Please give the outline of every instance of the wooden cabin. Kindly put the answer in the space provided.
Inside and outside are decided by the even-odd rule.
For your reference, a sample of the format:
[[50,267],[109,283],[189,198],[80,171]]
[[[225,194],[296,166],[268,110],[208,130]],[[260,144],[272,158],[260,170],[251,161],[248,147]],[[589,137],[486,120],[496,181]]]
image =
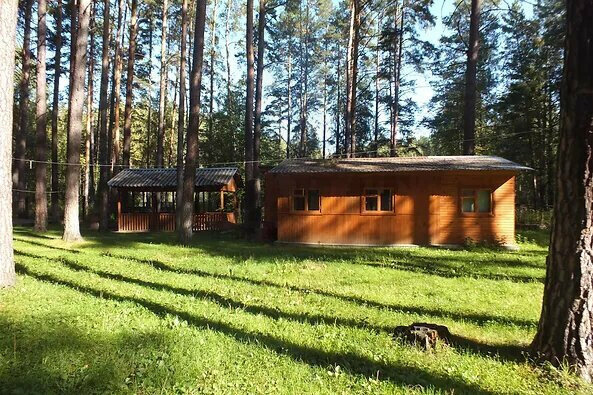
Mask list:
[[491,156],[451,156],[447,157],[400,157],[312,160],[286,160],[265,174],[265,232],[279,242],[292,243],[338,245],[460,245],[469,240],[493,242],[509,246],[515,246],[515,177],[519,171],[530,169],[505,159]]
[[[173,168],[128,168],[121,171],[108,182],[109,187],[117,189],[117,231],[124,232],[174,231],[176,226],[175,215],[175,209],[177,182],[177,170]],[[195,183],[193,231],[226,229],[236,223],[238,207],[236,193],[241,181],[237,168],[231,167],[223,168],[200,168],[196,170]]]

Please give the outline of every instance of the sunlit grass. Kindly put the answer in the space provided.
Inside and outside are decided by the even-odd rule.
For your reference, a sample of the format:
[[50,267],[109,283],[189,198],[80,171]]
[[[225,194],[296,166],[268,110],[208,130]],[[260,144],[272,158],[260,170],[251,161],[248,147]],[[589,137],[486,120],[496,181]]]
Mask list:
[[[198,234],[191,248],[176,247],[174,234],[111,235],[86,234],[84,243],[64,244],[56,231],[39,236],[23,228],[16,228],[14,238],[19,281],[15,289],[0,291],[0,392],[56,392],[305,393],[375,392],[380,393],[438,392],[475,393],[572,393],[587,390],[565,373],[536,365],[527,358],[526,349],[536,330],[545,273],[545,235],[534,232],[521,234],[521,250],[513,252],[480,248],[449,250],[422,248],[391,248],[361,249],[292,247],[244,242],[229,235]],[[426,321],[447,325],[454,335],[454,344],[429,352],[395,341],[389,333],[394,326]]]

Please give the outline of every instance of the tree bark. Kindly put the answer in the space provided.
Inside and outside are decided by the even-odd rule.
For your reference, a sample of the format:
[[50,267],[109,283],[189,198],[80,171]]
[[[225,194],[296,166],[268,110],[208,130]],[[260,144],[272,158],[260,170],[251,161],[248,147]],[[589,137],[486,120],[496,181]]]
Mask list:
[[[149,79],[148,87],[147,102],[148,112],[146,124],[146,143],[145,158],[146,168],[151,167],[151,152],[152,118],[152,87],[153,83],[152,78],[152,62],[150,60],[148,67],[148,81]],[[148,56],[152,61],[153,48],[153,39],[154,23],[152,18],[150,15],[149,20],[150,29],[149,33],[149,51]]]
[[59,109],[59,85],[61,74],[62,20],[62,4],[61,0],[56,0],[56,27],[55,40],[54,77],[51,129],[52,127],[51,144],[51,208],[51,214],[53,221],[58,222],[60,215],[58,190],[59,190],[58,150],[58,131]]
[[93,189],[93,170],[92,166],[93,158],[93,142],[94,138],[93,119],[94,70],[95,66],[94,53],[94,20],[95,10],[94,3],[91,1],[91,11],[89,27],[90,37],[89,52],[87,56],[88,60],[88,70],[86,112],[86,127],[85,150],[85,164],[83,198],[83,216],[88,215],[91,197],[90,196],[94,193]]
[[164,157],[164,144],[165,122],[165,116],[166,96],[167,92],[166,88],[167,82],[167,33],[167,14],[168,2],[167,0],[163,0],[162,13],[161,49],[161,63],[160,74],[159,97],[159,121],[157,139],[157,150],[156,167],[163,167]]
[[136,47],[136,42],[138,29],[137,14],[137,0],[132,0],[131,11],[130,31],[126,85],[126,96],[124,114],[124,130],[123,155],[123,163],[124,167],[130,167],[131,151],[132,118],[133,90],[134,66]]
[[[399,115],[400,107],[399,102],[401,79],[401,73],[404,38],[404,23],[405,13],[404,8],[405,4],[403,0],[400,11],[400,19],[399,28],[397,28],[397,20],[394,21],[394,25],[397,32],[396,37],[397,42],[395,43],[394,54],[393,74],[394,74],[393,98],[392,113],[391,112],[392,120],[392,131],[390,149],[390,156],[397,156],[397,139],[399,124]],[[396,19],[397,19],[397,13],[396,14]]]
[[253,211],[253,229],[255,230],[259,228],[261,216],[261,211],[260,195],[261,191],[260,168],[259,162],[260,158],[260,146],[262,126],[262,107],[263,85],[264,60],[265,40],[266,8],[266,0],[259,0],[258,24],[257,61],[256,77],[255,100],[255,110],[253,142],[253,190],[252,194],[254,198],[254,202],[252,207]]
[[292,94],[291,90],[292,74],[292,52],[289,44],[287,51],[287,136],[286,145],[287,143],[286,152],[286,158],[290,158],[291,131],[292,119]]
[[76,37],[76,49],[73,68],[72,81],[72,90],[69,98],[70,102],[67,154],[66,179],[66,191],[63,240],[68,241],[76,241],[81,240],[79,220],[79,198],[80,176],[80,149],[82,126],[82,117],[84,102],[85,67],[87,55],[87,49],[91,5],[90,0],[79,0],[79,7],[78,16],[79,22]]
[[254,135],[253,131],[254,123],[254,59],[253,36],[253,0],[247,0],[246,19],[246,47],[247,69],[246,92],[245,123],[245,164],[246,182],[245,205],[245,224],[248,230],[253,230],[255,200],[253,184],[254,183],[253,160],[253,139]]
[[182,222],[178,232],[179,240],[182,244],[187,245],[191,242],[192,234],[194,199],[195,175],[198,159],[198,144],[199,118],[201,91],[202,67],[203,63],[204,41],[206,6],[206,0],[198,0],[195,19],[194,44],[190,88],[189,123],[187,133],[187,151],[183,175]]
[[463,155],[475,155],[475,137],[477,82],[477,68],[479,45],[479,30],[481,6],[482,0],[472,0],[471,7],[470,21],[469,44],[467,55],[467,62],[465,80],[464,126]]
[[13,116],[15,55],[17,14],[18,6],[17,0],[2,0],[0,4],[0,59],[3,59],[0,63],[0,130],[2,134],[0,141],[0,206],[5,208],[0,216],[0,288],[13,286],[16,281],[13,253],[13,234],[11,209],[12,205],[12,195],[11,190],[12,186],[11,171]]
[[179,74],[180,81],[179,92],[179,106],[178,123],[177,127],[178,131],[177,152],[177,178],[176,201],[176,229],[180,229],[182,221],[182,210],[183,205],[182,201],[183,193],[183,152],[184,146],[186,94],[186,71],[188,20],[188,0],[182,0],[181,27],[181,34]]
[[209,75],[210,79],[209,83],[210,87],[209,94],[209,107],[208,130],[208,134],[209,138],[213,138],[213,127],[214,117],[213,113],[214,99],[214,88],[215,68],[214,64],[216,51],[216,21],[218,0],[214,0],[212,11],[211,24],[210,28],[211,32],[211,43],[210,52]]
[[108,167],[109,155],[108,148],[109,144],[108,129],[108,103],[109,63],[110,25],[110,0],[104,0],[103,18],[101,79],[99,105],[100,129],[99,170],[100,169],[98,190],[99,226],[99,231],[106,232],[108,229],[109,209],[108,188],[109,171]]
[[25,199],[26,181],[26,167],[25,157],[26,153],[27,133],[29,126],[29,94],[31,53],[30,48],[31,16],[33,5],[33,0],[25,0],[24,5],[24,24],[23,41],[22,64],[22,74],[19,88],[20,92],[19,113],[19,126],[15,144],[15,165],[16,169],[14,177],[15,187],[19,190],[16,194],[15,216],[21,217],[26,214],[26,203]]
[[46,68],[46,51],[47,29],[46,19],[47,15],[47,5],[46,0],[38,0],[38,17],[37,40],[37,62],[36,66],[37,72],[36,99],[36,159],[37,161],[35,171],[36,180],[35,199],[35,219],[34,230],[38,232],[43,232],[47,231],[48,214],[46,186],[47,176],[47,97]]
[[110,161],[111,165],[110,172],[113,173],[118,169],[117,165],[119,160],[120,144],[120,102],[121,80],[121,76],[123,65],[123,46],[122,42],[123,38],[124,22],[126,18],[124,11],[125,4],[124,0],[120,0],[118,6],[118,30],[116,36],[116,50],[113,71],[112,100],[112,109],[110,112],[110,119],[109,134],[111,135],[110,142],[113,146],[108,150],[111,157]]
[[591,382],[593,377],[593,79],[593,11],[593,0],[567,1],[567,30],[561,100],[560,131],[556,175],[556,195],[551,240],[547,262],[547,269],[541,317],[533,345],[539,356],[557,366],[564,363],[568,364],[586,381]]
[[346,121],[346,134],[349,139],[347,157],[356,157],[356,105],[357,83],[358,61],[358,51],[360,35],[360,0],[352,0],[351,11],[351,18],[348,51],[348,61],[347,98]]

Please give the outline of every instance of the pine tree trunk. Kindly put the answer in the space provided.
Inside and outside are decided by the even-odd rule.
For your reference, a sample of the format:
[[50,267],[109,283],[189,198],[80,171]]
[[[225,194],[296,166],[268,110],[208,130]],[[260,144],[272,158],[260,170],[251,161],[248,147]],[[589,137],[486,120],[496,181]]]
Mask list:
[[573,367],[579,376],[591,383],[593,376],[593,153],[593,66],[593,0],[567,1],[567,30],[561,99],[560,132],[556,173],[556,195],[551,240],[547,262],[547,269],[541,317],[533,345],[539,356],[557,366],[565,363]]
[[479,45],[479,30],[481,6],[482,0],[472,0],[471,7],[469,41],[469,48],[467,54],[467,62],[465,80],[464,126],[463,155],[475,155],[475,136],[476,110],[477,68]]
[[286,152],[286,158],[290,158],[291,131],[292,119],[292,94],[291,90],[292,74],[292,50],[289,45],[287,57],[287,136],[286,145],[287,143]]
[[342,111],[341,95],[341,75],[340,71],[341,61],[341,51],[338,52],[336,75],[337,73],[336,92],[337,90],[336,99],[336,110],[335,119],[336,123],[335,130],[335,152],[338,157],[341,152],[340,133],[340,123]]
[[262,128],[262,107],[263,85],[264,59],[265,40],[266,8],[266,0],[259,0],[258,31],[257,61],[255,101],[255,119],[253,141],[253,191],[254,203],[252,207],[253,213],[253,229],[258,229],[260,224],[261,217],[260,196],[261,191],[260,168],[259,159],[260,161],[260,144]]
[[248,229],[253,229],[253,224],[254,214],[253,209],[255,204],[255,200],[253,184],[254,183],[253,164],[253,152],[254,100],[254,59],[253,36],[253,0],[247,0],[246,19],[246,47],[247,69],[246,94],[245,123],[245,164],[246,182],[245,205],[245,224]]
[[120,106],[121,76],[123,65],[123,33],[126,16],[124,12],[125,3],[124,0],[120,0],[118,6],[118,30],[116,36],[116,50],[113,71],[112,100],[112,109],[110,112],[110,142],[112,146],[108,153],[111,155],[111,173],[117,172],[117,165],[119,160],[120,144]]
[[85,151],[85,165],[83,197],[83,216],[87,216],[89,212],[90,197],[93,193],[92,178],[92,167],[93,157],[92,153],[93,147],[93,113],[94,67],[94,17],[95,11],[93,2],[91,2],[91,13],[89,27],[90,39],[89,52],[87,56],[88,60],[87,94],[86,109],[86,128]]
[[90,15],[90,0],[79,0],[78,25],[76,37],[76,48],[72,76],[72,90],[70,96],[70,106],[67,151],[67,160],[69,164],[66,168],[66,191],[63,240],[68,241],[74,241],[81,240],[79,220],[79,198],[80,176],[80,149],[82,126],[82,118],[84,101],[85,66],[86,62]]
[[99,169],[100,173],[99,178],[98,192],[99,224],[99,230],[103,232],[108,230],[109,209],[108,188],[109,169],[108,168],[109,154],[108,147],[109,143],[108,128],[108,103],[109,67],[110,22],[110,0],[104,0],[102,46],[101,80],[99,104],[100,130]]
[[[152,76],[152,66],[153,62],[150,60],[148,67],[148,85],[147,104],[148,112],[146,124],[146,141],[145,158],[146,168],[151,167],[151,153],[152,149],[151,145],[152,125],[152,87],[153,83]],[[149,59],[152,59],[153,51],[153,39],[154,23],[151,17],[149,17],[150,22],[149,23],[150,27],[149,36],[149,49],[148,53]]]
[[183,176],[183,195],[182,200],[183,204],[181,208],[182,216],[181,226],[178,233],[179,240],[183,245],[187,245],[191,242],[193,221],[195,174],[198,162],[198,140],[200,101],[201,97],[201,86],[204,44],[204,39],[206,8],[206,0],[198,0],[195,19],[194,45],[191,76],[190,83],[190,91],[189,122],[187,132],[187,151]]
[[[375,100],[374,127],[374,131],[373,146],[374,156],[377,156],[378,152],[379,121],[379,95],[380,63],[381,58],[380,55],[380,47],[379,43],[380,39],[378,36],[376,45],[375,68],[375,92],[374,96]],[[377,25],[377,32],[379,33],[381,30],[382,18],[382,14],[378,16]]]
[[177,152],[177,178],[176,201],[176,229],[181,229],[183,201],[182,202],[183,192],[183,155],[184,141],[185,123],[186,79],[187,38],[188,30],[188,0],[182,0],[181,27],[181,40],[179,72],[180,83],[179,92],[179,109],[177,131],[178,129]]
[[29,126],[29,93],[31,56],[30,45],[31,23],[31,16],[33,5],[33,0],[25,0],[24,5],[24,24],[23,41],[22,64],[22,74],[19,87],[20,91],[19,114],[19,126],[15,141],[15,164],[16,170],[14,179],[15,183],[15,188],[18,190],[16,194],[15,211],[16,216],[21,217],[26,214],[26,198],[24,190],[26,190],[26,166],[25,157],[26,153],[27,133]]
[[397,36],[398,41],[397,46],[397,51],[396,64],[394,64],[394,79],[393,102],[393,108],[392,115],[393,119],[392,128],[391,149],[390,156],[397,156],[396,146],[397,148],[397,138],[399,123],[399,112],[400,108],[399,103],[400,90],[401,78],[402,58],[404,39],[404,19],[405,15],[404,6],[405,4],[402,0],[402,5],[400,11],[400,23]]
[[124,127],[123,158],[123,163],[124,167],[130,167],[131,151],[132,118],[133,92],[134,65],[138,27],[137,16],[137,0],[132,0],[131,11],[130,34],[129,40],[128,57],[126,88],[126,96],[124,114]]
[[46,23],[47,11],[47,7],[46,0],[38,0],[37,54],[36,118],[37,122],[36,129],[36,160],[37,160],[35,172],[36,178],[35,201],[35,221],[34,230],[40,232],[46,232],[48,219],[46,186],[47,176],[47,109],[46,62],[46,51],[47,27]]
[[210,60],[209,65],[209,75],[210,79],[209,86],[210,84],[209,95],[209,106],[208,129],[208,138],[213,138],[213,127],[214,117],[213,113],[214,99],[214,88],[215,68],[214,64],[215,60],[216,46],[216,24],[217,10],[218,0],[214,0],[212,11],[211,24],[210,28],[211,34]]
[[58,131],[59,109],[59,91],[60,87],[59,83],[61,74],[61,54],[62,40],[61,36],[62,32],[62,4],[61,0],[56,0],[56,22],[54,70],[54,78],[51,127],[52,131],[51,140],[51,194],[51,216],[53,221],[58,222],[60,217],[59,200],[58,192],[59,188],[58,151]]
[[168,1],[164,0],[162,7],[162,20],[161,43],[161,63],[160,74],[159,97],[159,119],[157,139],[157,148],[156,167],[163,167],[164,157],[164,144],[165,122],[165,116],[166,96],[167,92],[166,88],[167,82],[167,38],[167,15]]
[[11,209],[12,205],[12,187],[11,170],[13,115],[14,85],[16,30],[18,4],[17,0],[2,0],[0,4],[0,59],[3,59],[0,63],[0,130],[2,130],[2,137],[0,141],[0,206],[5,208],[0,215],[0,288],[12,286],[16,281],[13,253],[13,234]]
[[358,59],[358,51],[360,36],[360,0],[352,0],[351,11],[351,16],[349,38],[347,68],[348,66],[347,87],[346,131],[346,135],[349,140],[348,144],[347,157],[356,157],[356,106]]

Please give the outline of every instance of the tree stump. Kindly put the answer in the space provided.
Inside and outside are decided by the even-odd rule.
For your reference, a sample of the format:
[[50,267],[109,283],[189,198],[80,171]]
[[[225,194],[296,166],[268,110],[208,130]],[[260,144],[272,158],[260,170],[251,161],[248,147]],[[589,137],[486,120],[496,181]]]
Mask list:
[[442,341],[447,344],[450,342],[451,334],[446,326],[429,323],[414,323],[408,326],[399,326],[394,329],[393,336],[411,344],[419,346],[425,350],[433,349],[435,347],[438,340]]

